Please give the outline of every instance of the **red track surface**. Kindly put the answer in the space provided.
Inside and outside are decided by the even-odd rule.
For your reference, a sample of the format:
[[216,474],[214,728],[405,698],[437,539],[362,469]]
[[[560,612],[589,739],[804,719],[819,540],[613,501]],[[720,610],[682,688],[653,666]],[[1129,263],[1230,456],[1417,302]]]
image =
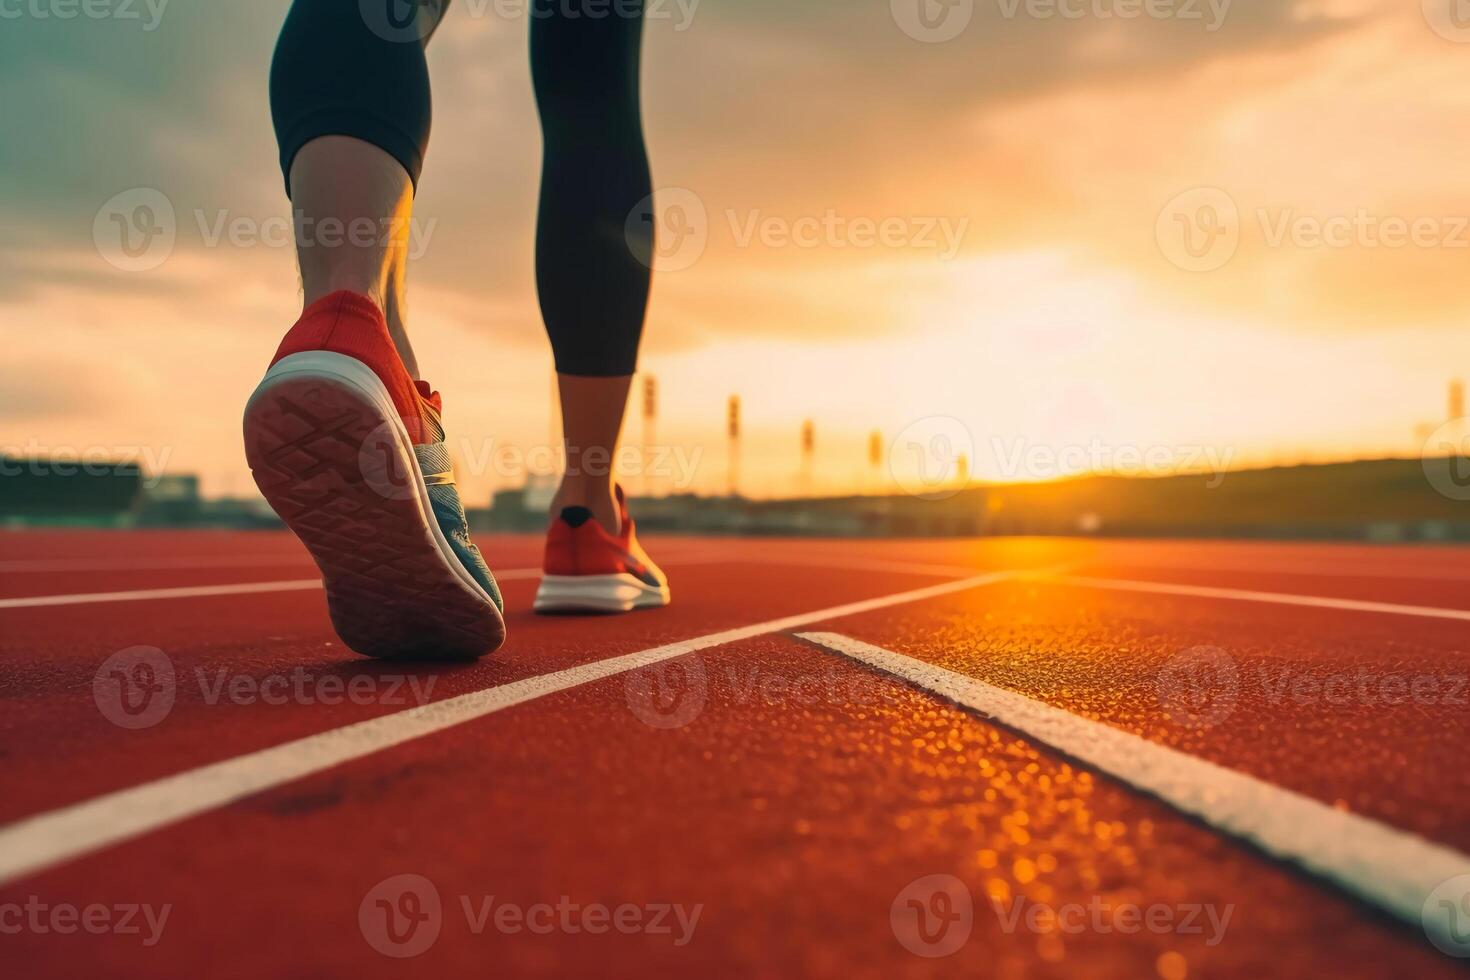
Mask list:
[[[1024,736],[779,632],[712,647],[670,663],[666,679],[703,682],[703,698],[678,727],[656,727],[623,674],[589,682],[337,766],[0,885],[0,930],[7,904],[170,906],[156,945],[137,935],[0,931],[5,975],[562,976],[566,975],[915,976],[1451,976],[1457,963],[1435,951],[1420,933]],[[925,587],[971,573],[1080,563],[1065,574],[1470,610],[1470,555],[1461,550],[1182,542],[835,542],[666,540],[650,546],[673,580],[670,609],[615,618],[545,618],[528,613],[535,578],[511,574],[504,583],[511,640],[495,659],[471,666],[393,665],[358,659],[332,637],[318,590],[0,608],[2,825],[202,766],[415,706],[412,679],[432,702],[739,626]],[[1004,582],[799,627],[843,633],[942,666],[1461,850],[1470,850],[1470,784],[1461,749],[1470,733],[1465,620],[1086,587],[1041,579]],[[0,534],[0,598],[305,579],[312,568],[290,538],[271,534]],[[489,895],[498,903],[702,907],[692,933],[605,932],[473,930],[460,898],[476,910]],[[1046,904],[1232,909],[1219,938],[1177,930],[1006,928],[989,899]],[[129,731],[109,722],[94,699],[93,678],[110,654],[138,644],[163,649],[177,674],[174,707],[153,726]],[[953,875],[975,899],[973,934],[947,959],[914,956],[895,935],[889,908],[910,881],[935,874]],[[413,959],[380,954],[358,914],[377,884],[401,873],[428,878],[442,900],[438,939]],[[1239,673],[1227,702],[1203,722],[1172,712],[1158,681],[1184,650],[1217,647]],[[292,696],[278,705],[210,695],[215,685],[285,677],[365,683],[374,695],[355,704]],[[494,537],[480,542],[496,570],[534,568],[539,541]],[[1401,699],[1391,678],[1428,678],[1435,691]],[[1352,682],[1331,700],[1310,685],[1344,675]]]

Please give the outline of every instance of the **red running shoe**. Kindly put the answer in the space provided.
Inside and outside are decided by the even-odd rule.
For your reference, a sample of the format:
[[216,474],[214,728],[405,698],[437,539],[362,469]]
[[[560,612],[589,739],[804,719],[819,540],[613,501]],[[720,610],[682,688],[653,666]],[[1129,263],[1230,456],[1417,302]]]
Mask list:
[[565,507],[548,530],[543,576],[533,607],[538,612],[620,612],[667,605],[671,598],[666,576],[649,558],[637,541],[634,522],[629,516],[624,491],[618,485],[616,495],[622,530],[617,536],[608,533],[585,507]]
[[332,622],[340,638],[354,651],[373,657],[475,658],[496,650],[504,640],[503,604],[496,583],[470,536],[444,441],[440,395],[410,378],[393,344],[381,311],[369,297],[341,290],[311,305],[284,339],[266,375],[246,405],[244,420],[245,449],[256,483],[273,509],[304,543],[322,572]]

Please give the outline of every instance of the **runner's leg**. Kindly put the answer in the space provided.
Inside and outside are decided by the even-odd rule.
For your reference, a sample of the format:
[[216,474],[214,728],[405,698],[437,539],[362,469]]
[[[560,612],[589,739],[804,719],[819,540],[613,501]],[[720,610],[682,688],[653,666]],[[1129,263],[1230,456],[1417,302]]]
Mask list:
[[414,193],[426,150],[431,122],[430,86],[424,47],[442,17],[446,2],[410,4],[400,0],[378,0],[382,7],[353,0],[296,0],[285,21],[271,69],[270,98],[288,194],[292,201],[306,306],[339,288],[367,294],[385,312],[395,344],[412,377],[418,378],[416,362],[403,321],[407,244]]
[[582,16],[553,0],[537,0],[531,28],[531,63],[545,142],[536,249],[538,294],[558,373],[568,470],[553,504],[553,515],[566,506],[585,506],[609,531],[617,532],[619,520],[610,471],[641,337],[650,286],[651,223],[629,217],[652,191],[641,120],[639,78],[643,12],[642,3],[614,3],[603,17]]

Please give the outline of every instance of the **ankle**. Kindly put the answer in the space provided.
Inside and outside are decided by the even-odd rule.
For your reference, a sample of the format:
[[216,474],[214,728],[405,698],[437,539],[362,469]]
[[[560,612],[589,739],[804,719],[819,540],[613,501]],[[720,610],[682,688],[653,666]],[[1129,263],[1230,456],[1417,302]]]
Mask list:
[[366,297],[382,313],[386,315],[384,300],[381,287],[371,276],[345,271],[339,274],[315,276],[308,280],[303,276],[303,307],[309,307],[318,301],[336,292],[347,291]]
[[553,499],[551,508],[553,520],[560,514],[564,508],[578,506],[588,509],[605,530],[615,535],[621,531],[619,511],[611,482],[601,481],[581,481],[564,479]]

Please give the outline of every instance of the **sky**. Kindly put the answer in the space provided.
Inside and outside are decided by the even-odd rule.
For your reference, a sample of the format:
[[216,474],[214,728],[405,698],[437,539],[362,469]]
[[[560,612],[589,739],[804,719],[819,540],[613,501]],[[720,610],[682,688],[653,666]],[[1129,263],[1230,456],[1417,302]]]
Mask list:
[[[1470,369],[1465,268],[1470,259],[1470,18],[1451,0],[652,0],[645,38],[644,109],[662,234],[641,367],[658,381],[658,418],[649,431],[635,404],[626,432],[630,447],[650,446],[636,489],[722,493],[729,485],[726,398],[743,400],[738,488],[753,495],[880,490],[954,478],[959,456],[976,479],[1043,479],[1091,469],[1154,472],[1414,453],[1445,416],[1447,383]],[[135,456],[156,471],[199,474],[209,495],[253,494],[239,436],[239,412],[301,304],[266,96],[267,69],[286,0],[0,0],[0,91],[7,93],[0,166],[0,320],[9,354],[0,364],[0,451]],[[430,47],[435,129],[418,195],[408,318],[424,376],[443,393],[461,480],[472,504],[552,458],[551,362],[536,308],[532,256],[540,145],[526,55],[527,18],[522,0],[456,0]],[[147,214],[162,233],[142,256],[122,253],[116,223]],[[815,461],[803,474],[799,428],[815,423]],[[884,454],[874,466],[866,445],[877,430]]]

